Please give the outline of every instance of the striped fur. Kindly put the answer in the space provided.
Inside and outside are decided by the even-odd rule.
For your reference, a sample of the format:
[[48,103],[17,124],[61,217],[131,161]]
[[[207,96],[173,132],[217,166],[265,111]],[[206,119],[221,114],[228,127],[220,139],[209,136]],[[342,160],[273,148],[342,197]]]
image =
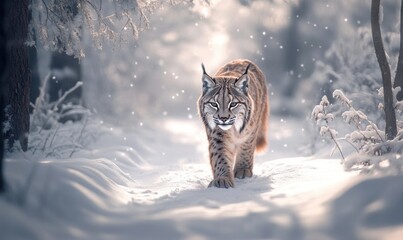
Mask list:
[[248,60],[235,60],[226,64],[218,70],[214,77],[209,76],[202,64],[203,72],[203,89],[202,94],[198,101],[199,113],[205,126],[209,144],[209,156],[214,178],[209,185],[221,188],[225,188],[234,187],[234,177],[239,178],[251,177],[253,174],[253,164],[255,151],[261,151],[265,149],[267,145],[267,138],[269,107],[267,90],[265,78],[258,66]]

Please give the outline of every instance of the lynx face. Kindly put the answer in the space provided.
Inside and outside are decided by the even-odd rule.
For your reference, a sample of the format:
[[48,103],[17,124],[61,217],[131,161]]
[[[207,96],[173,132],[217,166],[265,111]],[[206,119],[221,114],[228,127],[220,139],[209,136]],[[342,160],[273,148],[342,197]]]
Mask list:
[[249,119],[251,108],[250,110],[251,102],[248,93],[249,80],[246,69],[245,73],[240,78],[227,77],[213,78],[204,72],[202,80],[203,80],[203,93],[200,101],[202,104],[200,107],[202,118],[212,131],[217,127],[218,127],[225,131],[230,129],[234,126],[237,132],[242,132]]

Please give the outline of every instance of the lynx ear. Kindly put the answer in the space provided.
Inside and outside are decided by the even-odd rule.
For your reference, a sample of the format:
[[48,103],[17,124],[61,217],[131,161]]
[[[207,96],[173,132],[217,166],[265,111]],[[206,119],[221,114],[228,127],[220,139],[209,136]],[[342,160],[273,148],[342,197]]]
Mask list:
[[250,66],[250,64],[249,63],[243,75],[238,78],[235,82],[235,86],[238,90],[246,95],[247,95],[249,87],[249,81],[248,70]]
[[204,64],[202,63],[203,77],[202,75],[203,89],[203,94],[207,93],[210,90],[214,87],[216,83],[214,79],[207,74],[205,70]]

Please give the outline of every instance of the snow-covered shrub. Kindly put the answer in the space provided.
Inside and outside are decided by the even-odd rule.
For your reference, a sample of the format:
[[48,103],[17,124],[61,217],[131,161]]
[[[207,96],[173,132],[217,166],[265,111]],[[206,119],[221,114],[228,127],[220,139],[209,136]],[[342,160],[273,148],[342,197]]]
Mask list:
[[[47,157],[47,156],[62,157],[68,157],[78,150],[82,148],[90,142],[84,138],[92,137],[90,133],[86,131],[87,126],[90,121],[92,121],[92,112],[80,105],[69,103],[64,101],[69,94],[70,94],[82,86],[82,82],[77,82],[76,85],[62,95],[57,101],[49,102],[48,99],[46,89],[47,84],[50,78],[47,76],[40,90],[40,93],[34,105],[31,106],[34,108],[31,118],[29,145],[29,149],[34,153],[40,153]],[[70,119],[75,118],[81,121],[69,121],[65,122],[64,119]]]
[[88,110],[84,108],[80,105],[74,105],[70,103],[64,101],[68,96],[84,84],[81,82],[77,82],[74,87],[63,93],[57,101],[51,102],[48,99],[47,94],[47,90],[48,82],[51,76],[47,76],[40,90],[40,93],[34,105],[31,106],[34,108],[32,115],[30,130],[35,131],[39,129],[49,129],[57,125],[57,123],[71,115],[84,115],[88,113]]
[[336,137],[338,133],[337,131],[329,126],[329,123],[334,120],[334,116],[333,114],[328,112],[329,101],[328,100],[327,96],[323,96],[321,101],[318,106],[317,104],[314,108],[311,115],[313,120],[316,121],[316,125],[319,127],[319,131],[321,136],[327,136],[335,143],[334,151],[336,147],[339,151],[341,155],[343,160],[344,160],[344,156],[339,143]]
[[[355,108],[352,101],[340,90],[336,89],[333,93],[333,98],[338,101],[334,104],[338,104],[346,109],[340,114],[334,114],[326,112],[326,108],[329,104],[325,95],[320,104],[315,106],[312,113],[312,118],[320,125],[320,132],[322,136],[329,136],[336,144],[341,153],[341,140],[345,140],[346,144],[353,147],[353,152],[347,152],[346,157],[342,156],[344,165],[348,170],[355,169],[359,169],[363,172],[372,173],[386,173],[395,174],[403,172],[403,159],[401,156],[403,153],[403,125],[401,121],[398,121],[398,135],[392,140],[386,140],[385,133],[378,127],[385,123],[381,121],[375,122],[371,121],[364,112]],[[354,128],[351,132],[347,132],[343,138],[336,139],[335,136],[336,131],[328,127],[329,119],[333,119],[338,116],[342,118],[346,124]],[[402,102],[395,102],[395,109],[401,111]],[[382,115],[382,104],[379,104],[379,114]],[[382,88],[378,92],[383,95]],[[324,126],[323,122],[327,123]]]
[[[402,171],[400,156],[403,144],[400,140],[399,134],[403,126],[402,122],[397,123],[399,132],[395,140],[387,141],[384,133],[385,124],[383,106],[383,93],[381,76],[378,63],[373,48],[371,30],[369,26],[358,27],[356,34],[345,35],[342,39],[335,41],[327,51],[325,61],[316,61],[316,66],[311,83],[304,87],[303,91],[298,94],[314,96],[307,101],[315,101],[311,106],[316,104],[322,95],[326,95],[331,104],[326,108],[327,113],[332,113],[334,117],[332,125],[340,135],[336,139],[343,151],[345,158],[343,162],[347,169],[358,168],[366,171],[377,172],[389,171],[391,172]],[[394,29],[384,32],[384,44],[392,70],[396,68],[399,51],[399,35]],[[403,104],[395,101],[395,108],[397,115],[403,108]],[[312,95],[312,89],[318,89],[317,95]]]

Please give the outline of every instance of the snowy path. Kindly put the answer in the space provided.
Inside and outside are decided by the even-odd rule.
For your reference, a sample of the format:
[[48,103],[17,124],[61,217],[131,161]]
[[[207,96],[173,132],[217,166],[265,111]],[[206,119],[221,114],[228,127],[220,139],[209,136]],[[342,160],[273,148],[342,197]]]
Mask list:
[[[250,179],[236,181],[236,189],[206,188],[211,178],[210,168],[206,159],[204,134],[193,121],[183,122],[168,121],[164,125],[169,133],[146,130],[126,131],[115,129],[113,133],[104,135],[86,151],[77,152],[71,159],[58,159],[46,158],[33,162],[29,154],[9,157],[5,166],[8,180],[14,193],[5,200],[0,198],[0,228],[6,239],[207,239],[377,239],[384,234],[385,227],[379,229],[380,224],[375,222],[375,231],[361,231],[372,227],[366,224],[367,214],[376,214],[383,207],[376,205],[377,196],[386,196],[384,200],[397,204],[389,195],[397,192],[403,196],[399,182],[401,178],[378,181],[376,185],[345,191],[356,182],[365,185],[366,180],[356,177],[357,173],[344,172],[338,160],[301,157],[272,159],[268,153],[257,158],[254,176]],[[400,227],[392,227],[386,227],[389,233],[387,240],[402,233]],[[402,217],[388,220],[398,222],[392,226],[402,226]],[[368,213],[366,206],[370,206],[373,211]],[[20,204],[9,203],[10,198]],[[382,190],[387,195],[377,194]]]

